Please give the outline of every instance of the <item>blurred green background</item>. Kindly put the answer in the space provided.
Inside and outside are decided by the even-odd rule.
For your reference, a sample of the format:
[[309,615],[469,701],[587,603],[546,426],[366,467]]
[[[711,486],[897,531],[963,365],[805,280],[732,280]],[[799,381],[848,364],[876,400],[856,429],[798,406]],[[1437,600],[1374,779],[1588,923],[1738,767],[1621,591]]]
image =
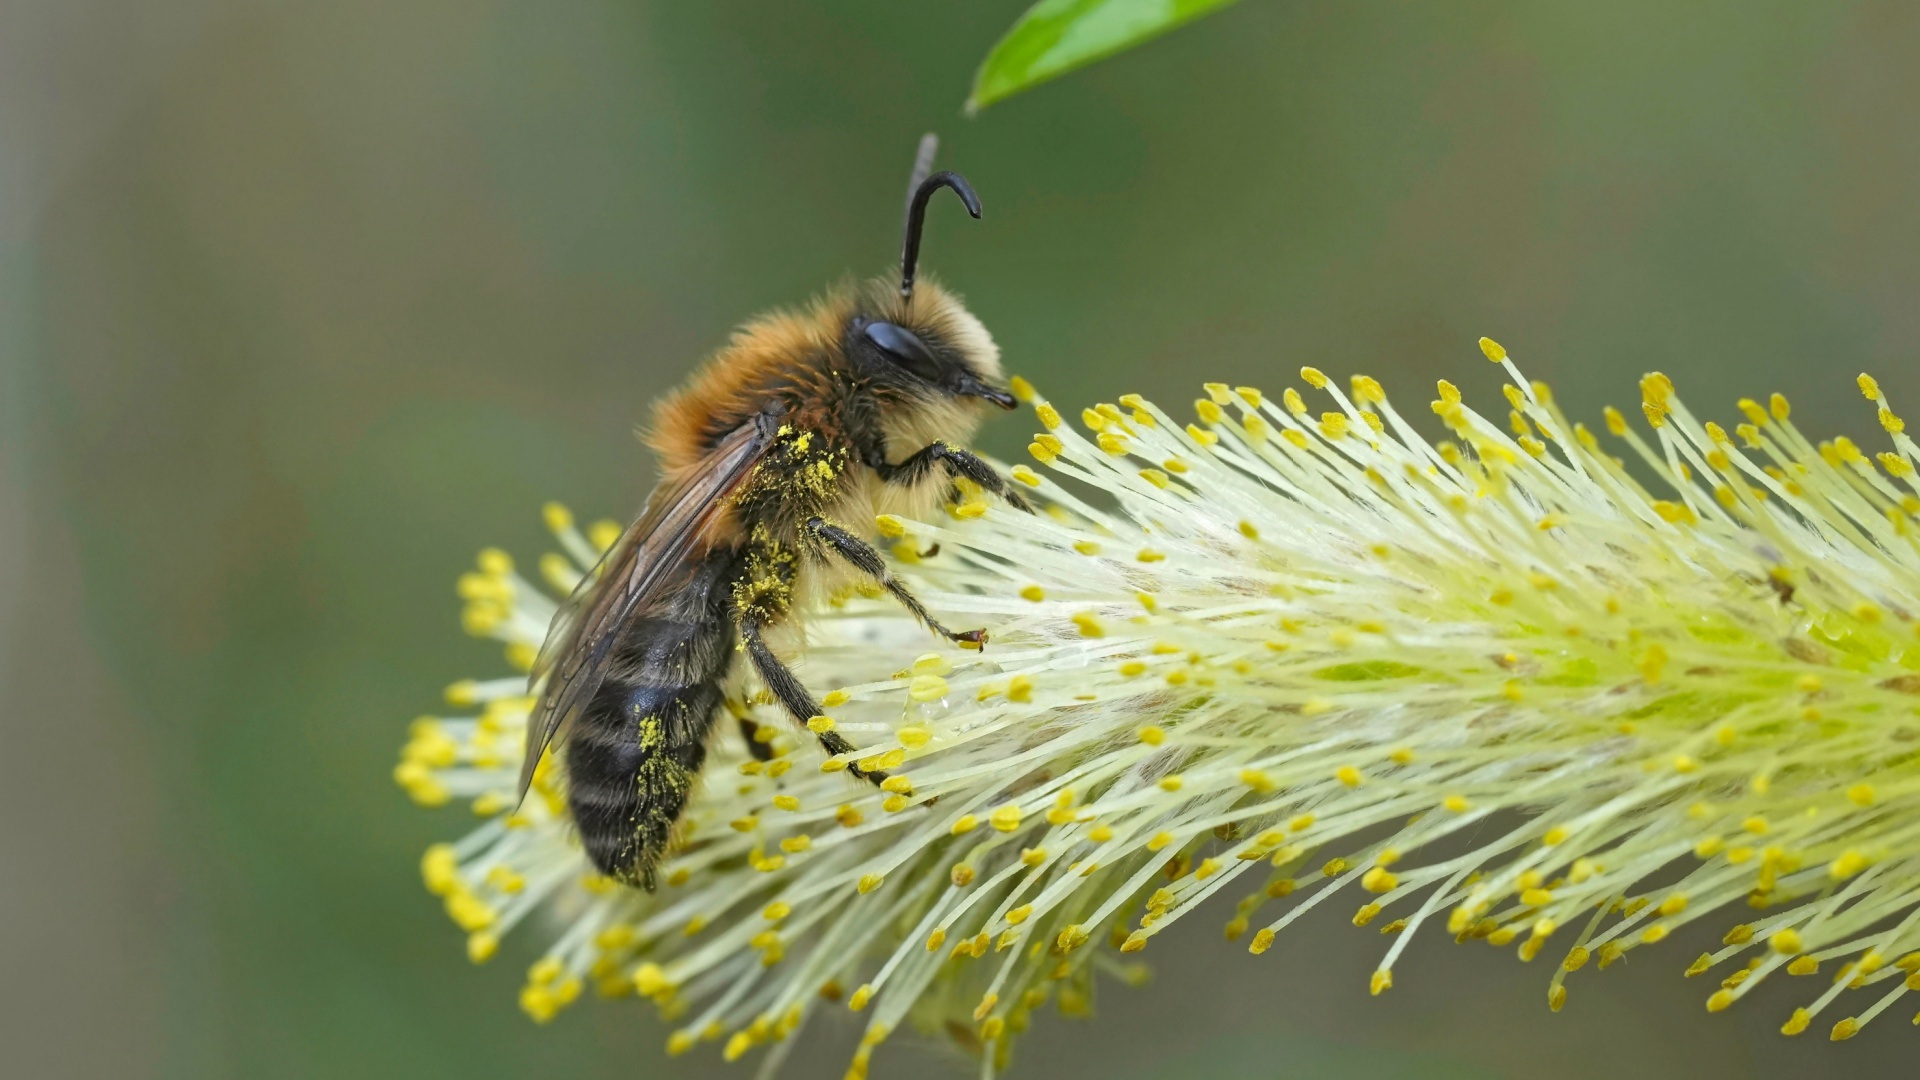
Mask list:
[[[414,810],[386,778],[406,723],[455,678],[498,671],[497,650],[459,635],[451,583],[482,543],[540,551],[539,504],[560,497],[586,515],[625,514],[648,487],[650,466],[629,435],[645,406],[746,315],[895,258],[903,181],[916,137],[931,127],[983,195],[985,221],[936,208],[926,264],[967,295],[1020,371],[1065,404],[1138,391],[1185,403],[1203,378],[1281,388],[1301,364],[1376,375],[1415,412],[1441,376],[1501,410],[1475,336],[1496,336],[1579,417],[1632,398],[1643,370],[1666,369],[1697,412],[1728,420],[1735,397],[1786,390],[1809,430],[1881,443],[1852,375],[1874,370],[1898,406],[1920,401],[1920,7],[1909,0],[1558,4],[1249,0],[1143,49],[962,120],[971,72],[1022,0],[943,4],[448,0],[302,2],[12,0],[0,14],[0,654],[6,775],[0,789],[0,1033],[9,1075],[106,1077],[749,1076],[706,1053],[667,1062],[662,1025],[636,1003],[584,1003],[542,1029],[515,1008],[526,940],[478,970],[415,873],[422,846],[466,827],[463,810]],[[1094,1021],[1045,1020],[1021,1047],[1015,1075],[1120,1077],[1892,1076],[1916,1045],[1896,1018],[1841,1046],[1773,1034],[1809,987],[1776,981],[1734,1011],[1707,1017],[1687,940],[1574,984],[1565,1013],[1545,1009],[1546,970],[1431,937],[1377,1001],[1364,990],[1382,941],[1329,909],[1255,960],[1198,917],[1156,944],[1153,989],[1104,988]],[[839,1076],[856,1029],[815,1023],[788,1075]],[[947,1050],[889,1045],[876,1075],[961,1076],[969,1064]],[[1001,420],[982,439],[990,451],[1018,454],[1031,421]]]

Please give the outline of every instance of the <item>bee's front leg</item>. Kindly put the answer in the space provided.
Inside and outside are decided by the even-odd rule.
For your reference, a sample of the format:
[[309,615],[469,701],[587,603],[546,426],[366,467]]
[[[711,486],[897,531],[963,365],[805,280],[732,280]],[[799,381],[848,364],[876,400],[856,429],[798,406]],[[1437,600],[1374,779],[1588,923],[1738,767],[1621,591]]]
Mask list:
[[969,451],[936,440],[898,463],[886,462],[883,447],[879,453],[869,453],[867,462],[885,482],[915,484],[929,469],[939,465],[951,477],[967,479],[1024,512],[1033,512],[1033,506],[984,461]]
[[[760,622],[750,618],[742,621],[741,633],[747,651],[758,674],[768,689],[798,724],[806,726],[809,720],[822,714],[821,707],[797,677],[779,659],[764,641]],[[829,730],[814,733],[828,755],[837,756],[855,752],[857,748],[836,732]],[[850,764],[848,771],[854,776],[879,784],[888,777],[884,771],[862,769],[856,764]]]
[[806,529],[824,548],[837,554],[851,565],[872,578],[927,627],[964,648],[983,649],[987,639],[985,629],[954,633],[932,617],[921,601],[892,575],[878,552],[863,540],[842,528],[815,516],[806,521]]

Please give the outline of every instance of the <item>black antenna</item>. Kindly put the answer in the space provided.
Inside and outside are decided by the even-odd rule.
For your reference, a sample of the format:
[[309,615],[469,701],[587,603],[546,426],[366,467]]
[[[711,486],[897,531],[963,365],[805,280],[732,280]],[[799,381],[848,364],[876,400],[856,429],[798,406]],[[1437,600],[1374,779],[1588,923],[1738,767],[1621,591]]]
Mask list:
[[916,192],[932,172],[939,145],[939,138],[936,133],[930,132],[922,136],[918,146],[913,169],[906,191],[903,209],[909,212]]
[[930,169],[938,139],[930,133],[922,139],[916,159],[914,175],[908,199],[902,257],[900,290],[903,301],[911,299],[926,208],[933,194],[943,187],[953,190],[963,203],[972,218],[980,219],[981,205],[969,183],[957,173],[945,171],[925,176],[926,170]]

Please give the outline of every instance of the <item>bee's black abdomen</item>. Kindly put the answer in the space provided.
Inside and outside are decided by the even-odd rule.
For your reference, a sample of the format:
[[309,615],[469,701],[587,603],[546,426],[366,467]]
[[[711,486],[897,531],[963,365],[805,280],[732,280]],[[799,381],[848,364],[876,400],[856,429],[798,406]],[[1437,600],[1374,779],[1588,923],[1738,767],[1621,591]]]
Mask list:
[[567,799],[584,848],[598,870],[620,880],[652,889],[655,868],[664,854],[706,754],[706,741],[723,696],[721,685],[731,661],[734,626],[714,585],[724,572],[723,560],[711,559],[665,613],[635,620],[621,639],[609,674],[570,730],[566,744]]

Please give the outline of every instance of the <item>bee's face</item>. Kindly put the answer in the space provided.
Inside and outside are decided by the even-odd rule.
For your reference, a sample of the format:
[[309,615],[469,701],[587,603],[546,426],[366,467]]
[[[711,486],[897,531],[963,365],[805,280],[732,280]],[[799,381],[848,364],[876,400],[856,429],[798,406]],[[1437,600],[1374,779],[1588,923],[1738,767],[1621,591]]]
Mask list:
[[[998,353],[982,325],[954,300],[923,284],[921,297],[907,311],[879,314],[863,311],[851,315],[844,326],[843,348],[856,369],[872,383],[914,397],[934,396],[958,399],[975,399],[1011,410],[1017,404],[1012,394],[994,384],[999,374]],[[916,308],[930,313],[916,318]]]

